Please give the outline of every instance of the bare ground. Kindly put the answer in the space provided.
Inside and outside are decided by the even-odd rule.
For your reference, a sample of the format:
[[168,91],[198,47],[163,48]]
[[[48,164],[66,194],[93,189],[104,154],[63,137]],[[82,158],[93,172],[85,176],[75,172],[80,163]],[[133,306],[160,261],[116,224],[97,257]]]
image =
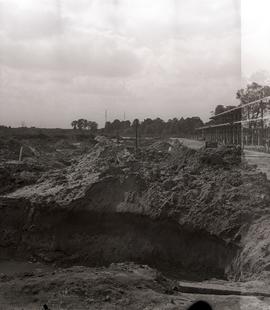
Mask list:
[[[270,256],[269,252],[270,220],[269,210],[270,186],[264,174],[242,163],[237,150],[224,148],[216,150],[192,150],[175,143],[171,147],[167,142],[158,141],[136,153],[126,147],[101,138],[98,143],[83,154],[72,155],[76,160],[63,167],[43,172],[38,180],[27,186],[22,186],[3,195],[0,200],[0,223],[2,231],[0,238],[0,257],[6,259],[15,257],[28,260],[45,262],[51,266],[71,267],[64,270],[57,267],[54,271],[29,272],[21,275],[2,275],[0,282],[0,296],[6,309],[35,309],[46,303],[53,309],[185,309],[193,301],[202,297],[219,309],[269,309],[268,291]],[[227,280],[215,291],[209,289],[209,281],[212,277]],[[179,284],[179,278],[192,281],[186,286]],[[208,279],[208,283],[192,284],[194,280],[201,281]],[[125,263],[132,260],[138,264]],[[170,278],[161,276],[161,271]],[[219,286],[212,280],[211,285]],[[141,266],[146,264],[154,268]]]
[[252,296],[252,282],[247,290],[245,287],[245,292],[251,291],[250,295],[242,296],[232,293],[225,293],[232,291],[232,287],[227,287],[224,284],[219,291],[204,293],[195,286],[196,293],[185,293],[184,282],[182,285],[178,282],[167,279],[155,270],[143,265],[126,264],[114,264],[107,268],[97,268],[75,267],[64,269],[57,269],[51,272],[46,272],[26,273],[14,276],[6,277],[2,276],[0,287],[0,300],[1,304],[0,309],[12,309],[17,310],[28,309],[42,309],[42,305],[46,304],[51,309],[135,309],[165,309],[184,310],[196,300],[201,300],[208,301],[213,307],[213,309],[223,310],[227,309],[234,310],[254,310],[252,309],[264,310],[269,309],[270,303],[270,298],[263,296]]

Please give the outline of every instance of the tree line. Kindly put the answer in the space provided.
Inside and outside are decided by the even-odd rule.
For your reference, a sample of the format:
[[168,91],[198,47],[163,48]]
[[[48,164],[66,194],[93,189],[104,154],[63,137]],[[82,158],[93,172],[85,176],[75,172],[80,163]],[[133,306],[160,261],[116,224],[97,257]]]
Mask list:
[[71,122],[71,125],[75,131],[76,129],[80,130],[90,130],[92,132],[96,132],[98,128],[98,124],[96,122],[87,120],[80,118],[82,119],[75,120]]
[[[165,136],[188,137],[196,134],[196,128],[215,122],[212,120],[204,124],[200,117],[194,116],[196,117],[179,118],[175,118],[165,121],[160,118],[150,119],[152,118],[147,118],[140,122],[137,118],[131,122],[130,120],[120,121],[118,118],[111,122],[106,122],[105,127],[98,130],[98,126],[96,122],[85,120],[87,119],[79,119],[72,122],[71,125],[74,129],[78,129],[80,130],[87,129],[93,132],[98,132],[99,134],[103,134],[111,136],[131,136],[135,135],[135,128],[137,127],[138,131],[141,136],[145,136],[160,137]],[[245,89],[238,90],[235,97],[240,101],[240,105],[244,105],[248,103],[270,95],[270,87],[260,85],[254,82],[248,85]],[[225,106],[223,105],[217,105],[212,113],[216,115],[236,107],[232,105]]]
[[137,118],[132,122],[128,120],[122,121],[117,119],[111,122],[106,122],[104,129],[101,130],[103,134],[108,135],[114,135],[131,136],[135,134],[135,129],[137,126],[138,131],[141,136],[161,137],[170,136],[185,137],[190,136],[195,134],[195,129],[199,127],[203,126],[203,121],[198,117],[193,117],[183,118],[178,119],[178,118],[169,119],[168,121],[165,121],[160,118],[153,119],[149,118],[144,119],[141,123]]

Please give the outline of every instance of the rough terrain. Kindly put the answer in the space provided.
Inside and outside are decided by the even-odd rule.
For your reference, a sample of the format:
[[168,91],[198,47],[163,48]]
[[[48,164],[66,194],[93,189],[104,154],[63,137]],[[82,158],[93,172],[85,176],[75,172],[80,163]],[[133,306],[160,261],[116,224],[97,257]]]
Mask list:
[[[267,178],[270,179],[270,155],[268,151],[267,153],[264,147],[260,151],[258,147],[257,146],[257,150],[253,150],[255,149],[248,147],[250,146],[245,146],[245,147],[242,154],[243,158],[249,165],[254,166],[260,171],[266,174]],[[201,148],[205,145],[205,141],[187,139],[183,138],[173,138],[179,140],[182,144],[190,148],[195,149],[197,150]]]
[[245,158],[251,166],[252,165],[256,165],[259,170],[266,174],[267,177],[270,181],[270,154],[268,153],[263,152],[259,152],[252,150],[245,150]]
[[[13,191],[26,185],[33,184],[38,180],[43,173],[52,170],[61,169],[73,163],[79,155],[83,154],[92,147],[94,140],[86,136],[81,136],[69,137],[63,136],[57,137],[53,137],[42,134],[31,136],[6,136],[1,133],[0,138],[0,194],[2,194]],[[22,158],[19,162],[19,156],[21,147],[22,149]]]
[[213,309],[223,310],[227,309],[234,310],[254,310],[252,309],[265,310],[270,308],[270,298],[263,296],[252,296],[252,283],[245,288],[245,292],[251,291],[251,295],[242,296],[238,294],[227,294],[223,292],[216,294],[211,293],[203,294],[197,289],[195,293],[185,292],[186,288],[177,282],[164,277],[161,273],[144,265],[138,265],[131,263],[123,263],[121,264],[113,264],[107,268],[103,267],[96,268],[74,267],[46,272],[42,271],[31,272],[18,274],[14,276],[2,276],[0,284],[0,300],[1,304],[0,309],[29,310],[41,309],[44,304],[48,305],[52,309],[74,309],[78,310],[91,309],[132,309],[136,310],[140,309],[149,310],[149,309],[184,310],[196,300],[204,300],[209,302],[213,307]]
[[[187,304],[198,297],[194,290],[194,294],[183,292],[177,288],[172,292],[155,280],[157,269],[172,280],[162,277],[167,284],[179,280],[200,281],[214,278],[251,283],[253,290],[258,286],[265,292],[269,280],[270,250],[270,184],[265,175],[241,161],[241,154],[237,148],[220,147],[216,149],[205,149],[193,150],[182,145],[176,140],[171,144],[165,141],[158,141],[135,152],[130,146],[100,137],[95,145],[68,165],[42,173],[34,183],[3,194],[0,201],[0,225],[3,232],[0,236],[1,258],[15,257],[35,261],[41,261],[54,266],[72,268],[55,270],[53,276],[45,273],[41,276],[35,273],[28,279],[22,278],[21,283],[17,277],[4,278],[6,288],[2,297],[9,303],[8,295],[12,288],[18,291],[18,296],[28,282],[36,287],[42,278],[49,289],[44,293],[41,288],[35,295],[30,289],[21,302],[26,305],[36,304],[52,298],[50,294],[56,293],[55,300],[59,301],[61,289],[71,289],[78,286],[84,293],[75,292],[72,298],[61,305],[62,309],[77,309],[72,302],[79,302],[82,309],[185,309]],[[208,298],[221,309],[222,303],[232,301],[232,309],[253,309],[249,305],[256,305],[257,309],[268,309],[268,297],[250,296],[241,297],[237,296],[225,297],[205,294],[204,299]],[[123,296],[116,292],[119,271],[126,279]],[[101,298],[91,297],[98,285],[96,281],[100,282]],[[101,294],[107,284],[111,293],[105,296]],[[145,281],[145,287],[137,289],[136,285]],[[133,262],[138,264],[113,264],[121,262]],[[90,306],[87,302],[89,298],[94,300]],[[70,267],[75,265],[81,265],[86,267]],[[135,272],[135,279],[129,276]],[[141,264],[151,266],[141,268]],[[60,291],[55,290],[56,285]]]

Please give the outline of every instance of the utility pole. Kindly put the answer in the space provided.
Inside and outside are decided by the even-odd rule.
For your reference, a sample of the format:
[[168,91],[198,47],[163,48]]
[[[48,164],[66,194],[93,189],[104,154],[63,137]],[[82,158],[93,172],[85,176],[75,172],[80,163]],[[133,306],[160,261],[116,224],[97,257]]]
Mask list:
[[105,126],[108,120],[108,116],[107,109],[105,111]]
[[138,132],[139,120],[137,119],[134,120],[135,130],[135,148],[137,154],[138,146]]

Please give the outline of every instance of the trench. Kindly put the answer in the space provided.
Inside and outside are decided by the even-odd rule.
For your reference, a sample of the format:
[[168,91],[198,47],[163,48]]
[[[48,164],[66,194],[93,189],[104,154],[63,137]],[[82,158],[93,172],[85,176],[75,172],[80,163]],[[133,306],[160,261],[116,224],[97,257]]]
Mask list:
[[21,236],[12,254],[19,257],[34,258],[39,261],[64,267],[75,265],[94,266],[107,266],[112,263],[125,262],[131,261],[136,263],[148,265],[157,269],[166,275],[173,278],[194,281],[200,281],[212,278],[226,279],[227,271],[238,250],[231,244],[227,244],[222,240],[204,231],[196,231],[180,226],[175,222],[168,220],[153,220],[145,216],[126,213],[101,213],[90,211],[66,211],[56,210],[48,212],[43,210],[35,213],[34,221],[30,228],[23,227],[20,232]]

